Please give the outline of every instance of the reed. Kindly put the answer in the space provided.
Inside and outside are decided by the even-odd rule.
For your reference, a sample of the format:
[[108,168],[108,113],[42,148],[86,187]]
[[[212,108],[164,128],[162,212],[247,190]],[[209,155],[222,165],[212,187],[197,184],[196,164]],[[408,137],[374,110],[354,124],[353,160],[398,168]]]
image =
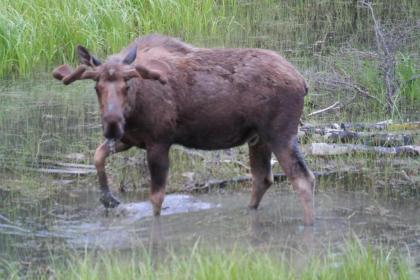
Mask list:
[[0,60],[3,64],[0,68],[0,76],[19,75],[27,75],[35,71],[47,71],[53,63],[75,61],[74,50],[77,44],[84,45],[101,55],[116,52],[140,34],[146,34],[152,32],[158,32],[177,35],[189,40],[193,38],[211,36],[224,32],[229,32],[229,26],[233,20],[225,12],[227,1],[230,8],[235,8],[235,1],[230,0],[222,1],[217,5],[211,0],[200,1],[142,0],[131,0],[117,1],[107,0],[85,1],[81,0],[69,1],[35,0],[28,1],[20,0],[1,0],[2,12],[0,16]]
[[139,249],[124,253],[118,252],[104,252],[73,254],[66,258],[55,258],[51,255],[48,264],[40,266],[36,269],[25,272],[19,272],[19,264],[5,262],[3,274],[11,279],[18,279],[23,276],[28,278],[47,279],[171,279],[217,280],[242,279],[254,280],[259,279],[338,279],[342,280],[351,279],[383,280],[392,279],[416,279],[416,273],[409,264],[407,260],[403,260],[395,251],[381,246],[375,249],[371,246],[362,245],[359,241],[349,241],[345,247],[337,252],[330,251],[322,256],[298,257],[293,260],[287,259],[283,256],[273,256],[256,250],[230,249],[210,249],[202,247],[194,247],[181,253],[170,252],[157,258],[145,250]]
[[[374,41],[371,20],[366,10],[360,8],[355,0],[339,1],[282,1],[266,0],[261,1],[209,0],[200,1],[186,0],[130,0],[114,1],[110,0],[72,1],[32,0],[0,0],[2,11],[0,17],[0,77],[26,76],[50,70],[55,63],[75,62],[74,48],[78,44],[84,45],[100,55],[115,53],[139,35],[158,32],[180,37],[189,42],[207,46],[224,46],[259,47],[278,50],[302,64],[311,63],[313,54],[327,54],[350,42],[354,45],[371,46]],[[420,9],[416,1],[406,0],[398,1],[398,6],[393,0],[386,0],[374,4],[378,17],[386,23],[405,22],[414,22],[420,15]],[[416,44],[411,48],[415,50]]]

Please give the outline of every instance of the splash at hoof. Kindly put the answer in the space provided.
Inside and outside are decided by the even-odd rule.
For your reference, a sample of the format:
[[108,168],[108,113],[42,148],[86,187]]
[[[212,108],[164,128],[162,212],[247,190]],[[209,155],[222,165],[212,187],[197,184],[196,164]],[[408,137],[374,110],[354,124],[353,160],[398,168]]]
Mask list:
[[120,203],[109,191],[108,193],[104,193],[100,199],[100,202],[103,204],[105,208],[113,208],[117,207]]

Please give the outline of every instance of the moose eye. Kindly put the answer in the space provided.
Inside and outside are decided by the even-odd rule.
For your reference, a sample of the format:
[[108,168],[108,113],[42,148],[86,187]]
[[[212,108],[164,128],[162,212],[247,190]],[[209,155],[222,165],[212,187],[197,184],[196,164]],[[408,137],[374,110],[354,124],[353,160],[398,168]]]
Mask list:
[[123,91],[126,95],[127,94],[130,88],[130,86],[126,84],[123,89]]

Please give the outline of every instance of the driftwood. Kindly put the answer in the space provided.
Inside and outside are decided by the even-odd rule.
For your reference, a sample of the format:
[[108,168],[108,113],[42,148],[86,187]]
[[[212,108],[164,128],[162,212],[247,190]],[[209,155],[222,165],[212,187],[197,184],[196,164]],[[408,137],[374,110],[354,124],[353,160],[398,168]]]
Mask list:
[[96,169],[84,168],[31,168],[28,170],[41,173],[54,174],[73,175],[84,175],[96,173]]
[[340,106],[340,101],[339,103],[338,101],[333,104],[323,109],[321,109],[310,113],[306,116],[308,117],[323,113],[330,110],[336,108],[339,104]]
[[382,133],[378,134],[372,133],[360,133],[349,131],[330,131],[324,135],[324,139],[331,143],[346,143],[361,144],[371,146],[395,147],[400,146],[405,146],[414,144],[414,140],[412,135],[408,134],[394,134]]
[[0,214],[0,223],[11,223],[11,221],[7,218],[4,216]]
[[371,123],[345,123],[337,124],[339,123],[327,124],[319,124],[315,125],[311,124],[305,124],[300,127],[300,131],[306,133],[314,134],[314,133],[323,135],[328,131],[332,129],[340,130],[355,131],[375,131],[379,130],[396,131],[401,131],[416,130],[420,129],[420,122],[397,123],[393,123],[392,120],[381,121],[383,122]]
[[315,156],[325,156],[340,155],[358,153],[365,153],[385,155],[406,156],[420,156],[420,146],[410,146],[388,147],[373,147],[365,145],[357,144],[339,144],[317,143],[307,144],[303,149],[305,154]]
[[[305,125],[300,128],[299,136],[303,141],[301,142],[316,142],[339,143],[345,143],[360,144],[372,146],[377,146],[392,147],[412,145],[414,144],[414,139],[412,135],[416,133],[409,130],[415,130],[420,128],[420,122],[407,123],[401,124],[393,124],[389,120],[374,124],[345,124],[317,125],[318,126]],[[405,133],[392,133],[381,131],[385,129],[393,131],[401,130],[408,131]]]
[[[217,179],[211,180],[204,182],[197,182],[192,185],[190,184],[184,185],[183,191],[196,192],[205,192],[209,191],[213,189],[222,189],[230,185],[236,185],[244,183],[249,183],[253,180],[251,175],[243,175],[245,176],[240,176],[228,179]],[[324,177],[334,176],[353,173],[359,173],[360,171],[353,168],[346,168],[348,169],[332,170],[334,171],[313,172],[316,177],[321,177],[326,178]],[[286,175],[283,173],[276,173],[272,175],[275,182],[281,182],[287,179]]]
[[38,162],[36,167],[31,167],[25,168],[26,170],[50,174],[76,175],[86,175],[96,173],[96,169],[93,165],[83,164],[68,163],[64,162],[49,160],[43,160]]

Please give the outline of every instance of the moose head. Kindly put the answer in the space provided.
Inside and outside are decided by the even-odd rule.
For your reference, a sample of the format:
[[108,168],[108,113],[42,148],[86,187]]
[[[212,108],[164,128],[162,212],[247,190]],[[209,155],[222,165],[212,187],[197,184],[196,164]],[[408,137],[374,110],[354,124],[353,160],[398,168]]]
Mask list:
[[53,70],[53,76],[67,85],[77,80],[88,79],[95,81],[95,88],[97,95],[100,108],[104,137],[108,139],[115,140],[120,140],[124,133],[125,117],[126,109],[129,108],[128,99],[127,95],[130,90],[130,80],[136,78],[156,80],[163,84],[166,84],[166,79],[162,73],[158,71],[136,63],[137,51],[136,47],[130,49],[124,58],[113,57],[104,63],[89,53],[85,47],[77,46],[77,53],[81,64],[74,70],[66,64],[59,66]]

